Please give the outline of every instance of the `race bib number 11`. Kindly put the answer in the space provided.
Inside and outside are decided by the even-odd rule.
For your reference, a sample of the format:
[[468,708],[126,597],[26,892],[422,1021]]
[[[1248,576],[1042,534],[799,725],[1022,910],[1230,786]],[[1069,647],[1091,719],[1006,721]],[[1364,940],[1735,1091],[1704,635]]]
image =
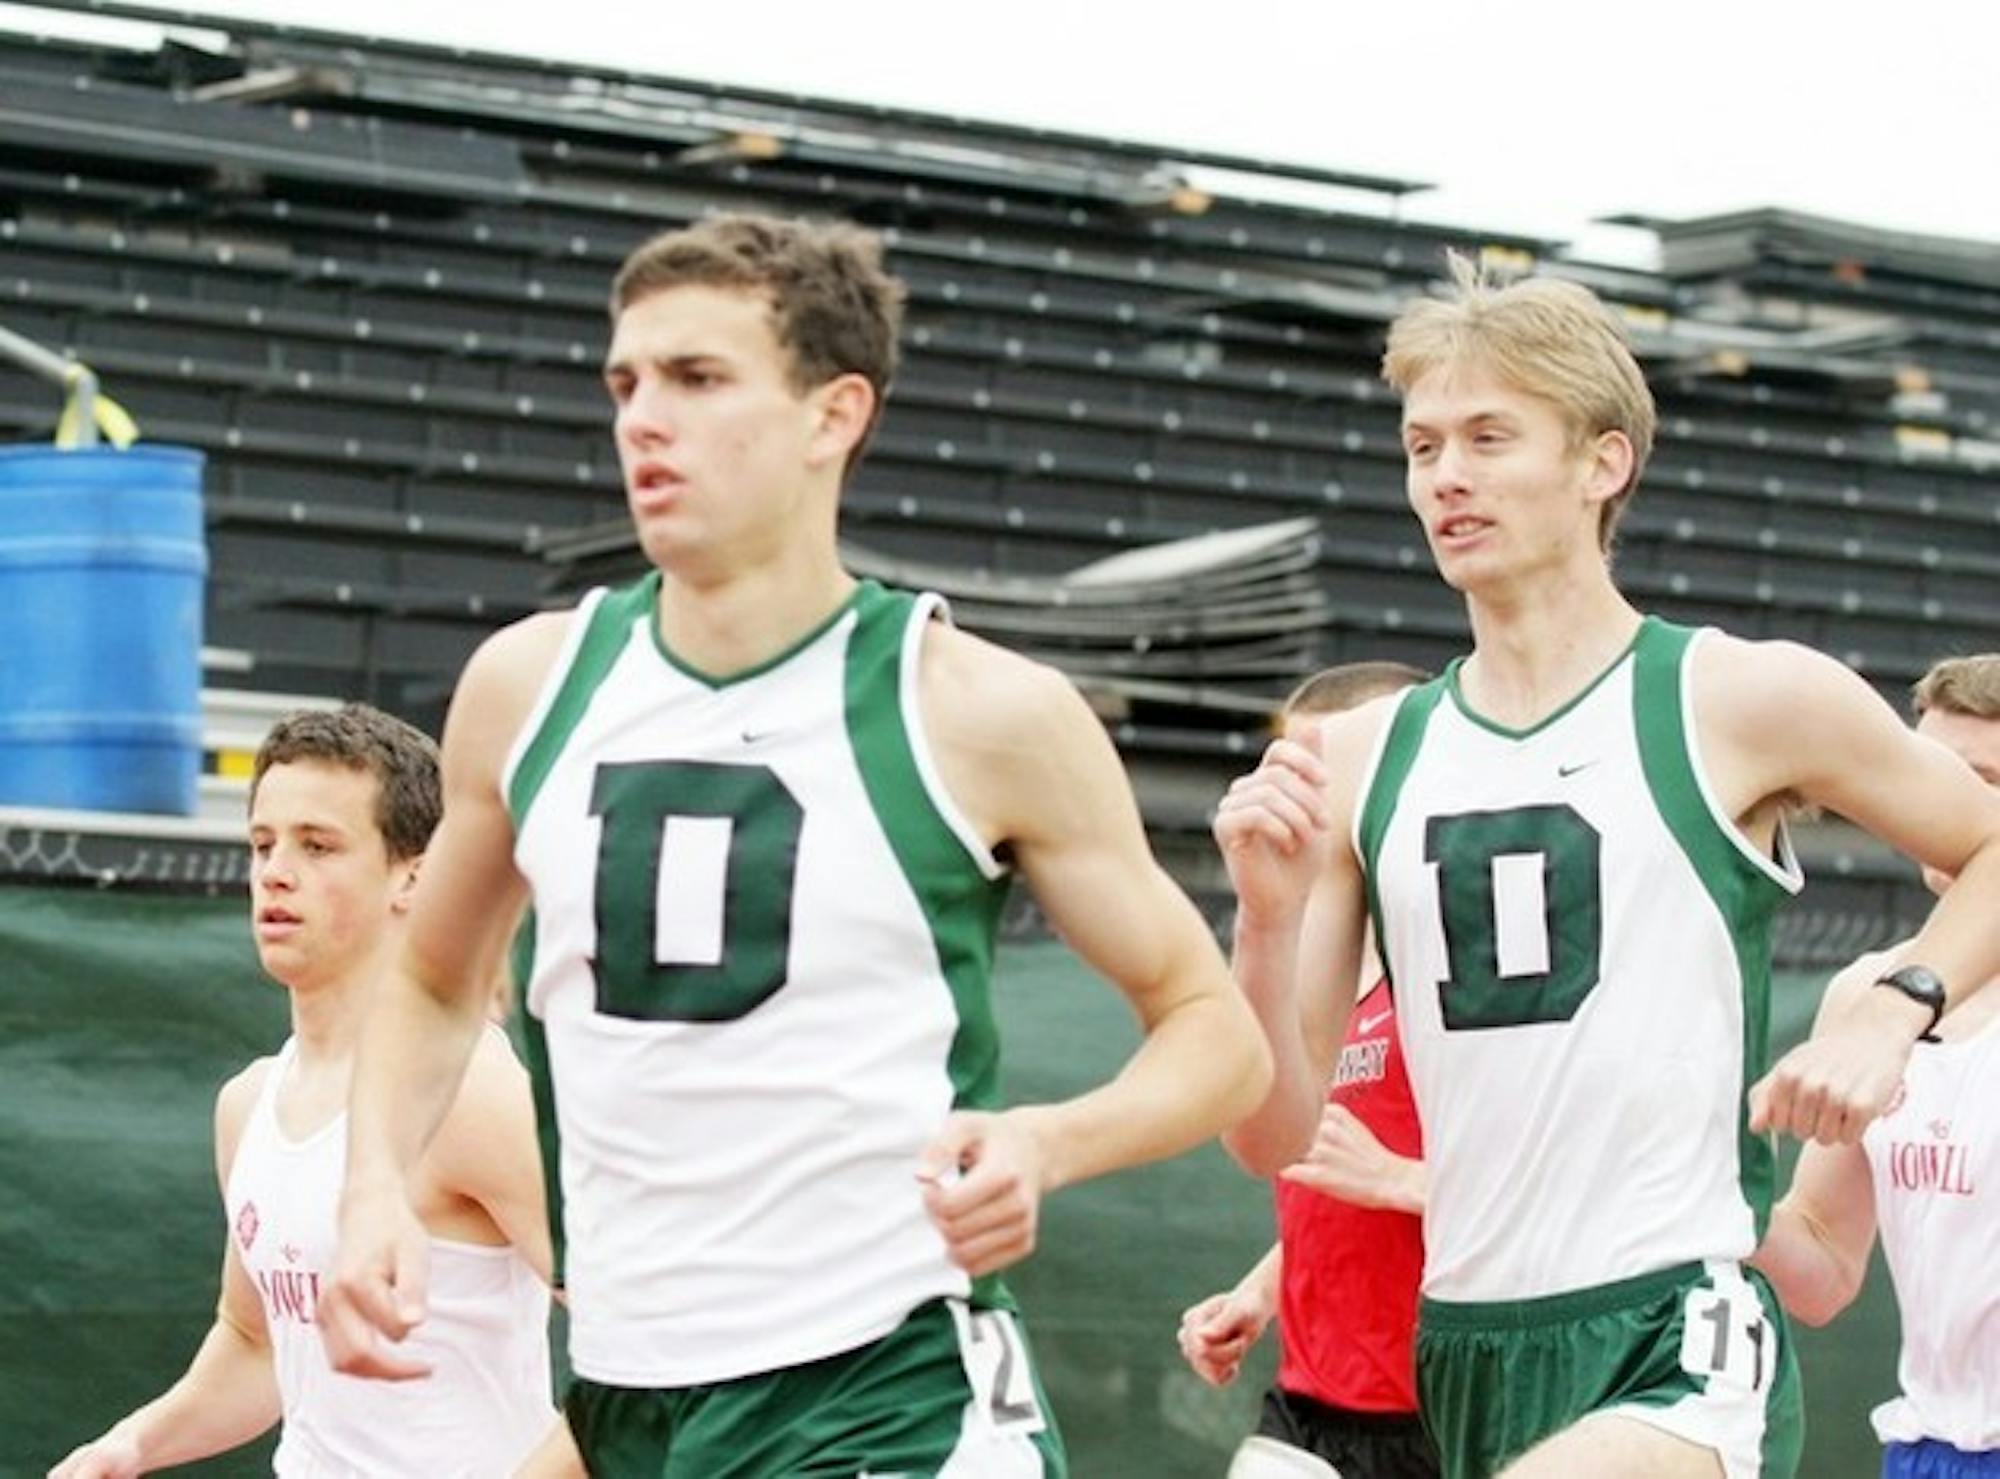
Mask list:
[[1776,1355],[1776,1338],[1755,1291],[1744,1285],[1731,1289],[1700,1288],[1690,1292],[1684,1304],[1680,1364],[1687,1373],[1734,1390],[1755,1394],[1769,1382]]

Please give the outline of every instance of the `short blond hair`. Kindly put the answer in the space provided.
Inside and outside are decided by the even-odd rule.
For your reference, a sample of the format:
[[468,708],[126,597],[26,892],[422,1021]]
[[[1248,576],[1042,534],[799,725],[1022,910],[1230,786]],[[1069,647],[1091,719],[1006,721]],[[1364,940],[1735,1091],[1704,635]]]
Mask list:
[[1279,725],[1294,717],[1314,717],[1342,713],[1376,697],[1429,681],[1431,674],[1413,665],[1389,660],[1363,660],[1324,668],[1299,683],[1282,703],[1277,720]]
[[1562,416],[1578,448],[1607,431],[1621,432],[1633,446],[1633,469],[1624,487],[1601,508],[1599,546],[1609,550],[1617,524],[1650,456],[1657,428],[1657,409],[1622,323],[1593,292],[1577,283],[1534,276],[1507,283],[1496,281],[1481,264],[1455,251],[1447,253],[1451,282],[1444,295],[1412,300],[1391,324],[1381,370],[1383,378],[1402,396],[1431,371],[1468,362],[1480,364],[1520,391],[1551,403]]
[[2000,719],[2000,654],[1988,653],[1949,658],[1936,662],[1912,688],[1912,703],[1918,718],[1934,710],[1986,720]]

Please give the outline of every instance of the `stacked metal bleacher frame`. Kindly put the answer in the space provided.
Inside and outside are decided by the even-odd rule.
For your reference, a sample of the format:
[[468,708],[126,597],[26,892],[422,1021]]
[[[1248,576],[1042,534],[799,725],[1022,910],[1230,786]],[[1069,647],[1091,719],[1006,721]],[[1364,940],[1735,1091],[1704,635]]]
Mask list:
[[[1583,279],[1624,309],[1662,403],[1662,444],[1620,540],[1619,577],[1639,602],[1668,616],[1805,641],[1841,656],[1893,697],[1937,654],[2000,646],[2000,534],[1987,417],[2000,409],[2000,288],[1975,251],[1777,213],[1654,226],[1666,247],[1659,274],[1566,261],[1556,243],[1413,222],[1400,209],[1419,183],[856,105],[117,4],[77,1],[44,8],[202,28],[141,46],[0,38],[0,315],[93,363],[153,434],[209,452],[210,637],[255,656],[247,686],[370,697],[434,725],[462,659],[493,626],[561,595],[546,555],[616,523],[623,507],[596,377],[610,270],[650,230],[730,207],[843,214],[881,228],[911,293],[903,373],[882,432],[844,507],[844,533],[884,560],[1046,580],[1131,547],[1304,516],[1319,522],[1310,637],[1210,682],[1113,694],[1102,702],[1164,847],[1191,882],[1217,898],[1193,797],[1254,753],[1266,705],[1309,663],[1389,655],[1435,666],[1464,643],[1463,618],[1403,508],[1395,404],[1374,377],[1383,323],[1454,248]],[[1845,949],[1849,919],[1891,928],[1915,908],[1906,871],[1836,831],[1821,843],[1834,871],[1786,947],[1795,958]],[[1236,197],[1199,184],[1203,167],[1303,180],[1347,192],[1340,207],[1318,211]],[[44,435],[47,418],[0,373],[0,435]]]

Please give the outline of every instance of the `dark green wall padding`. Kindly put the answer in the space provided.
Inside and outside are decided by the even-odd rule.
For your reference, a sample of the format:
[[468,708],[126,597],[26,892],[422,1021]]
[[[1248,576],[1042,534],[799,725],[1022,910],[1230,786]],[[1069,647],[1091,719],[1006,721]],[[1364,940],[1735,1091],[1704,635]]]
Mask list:
[[[0,886],[0,1271],[0,1477],[39,1475],[64,1452],[173,1380],[212,1315],[222,1231],[210,1144],[214,1092],[228,1075],[284,1037],[283,994],[258,972],[241,899]],[[1080,1479],[1220,1476],[1273,1366],[1269,1340],[1233,1390],[1210,1392],[1180,1364],[1173,1339],[1181,1307],[1235,1280],[1270,1237],[1269,1195],[1211,1146],[1179,1160],[1064,1191],[1046,1207],[1041,1251],[1012,1277]],[[1003,948],[999,982],[1008,1093],[1017,1101],[1057,1098],[1109,1076],[1137,1038],[1123,1002],[1055,943]],[[1866,1412],[1893,1389],[1895,1312],[1878,1268],[1860,1304],[1830,1330],[1799,1335],[1810,1409],[1805,1473],[1815,1479],[1859,1479],[1878,1470]],[[1774,1037],[1791,1043],[1809,1021],[1818,981],[1781,979]],[[269,1443],[180,1472],[219,1475],[269,1474]]]
[[[212,1144],[214,1094],[235,1070],[278,1045],[288,1029],[284,994],[257,969],[245,900],[16,886],[0,888],[0,1270],[0,1475],[37,1477],[66,1452],[169,1384],[183,1368],[213,1316],[223,1244]],[[188,1472],[245,1476],[270,1473],[269,1443]]]

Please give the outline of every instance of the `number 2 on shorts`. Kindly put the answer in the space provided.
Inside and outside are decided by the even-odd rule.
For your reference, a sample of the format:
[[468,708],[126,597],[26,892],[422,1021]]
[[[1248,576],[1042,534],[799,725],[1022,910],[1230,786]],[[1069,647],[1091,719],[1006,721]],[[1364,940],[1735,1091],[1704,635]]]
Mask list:
[[1000,1309],[972,1309],[953,1304],[953,1316],[959,1327],[962,1358],[975,1396],[975,1407],[984,1413],[994,1432],[1032,1434],[1043,1430],[1048,1425],[1037,1398],[1026,1348],[1012,1312]]

